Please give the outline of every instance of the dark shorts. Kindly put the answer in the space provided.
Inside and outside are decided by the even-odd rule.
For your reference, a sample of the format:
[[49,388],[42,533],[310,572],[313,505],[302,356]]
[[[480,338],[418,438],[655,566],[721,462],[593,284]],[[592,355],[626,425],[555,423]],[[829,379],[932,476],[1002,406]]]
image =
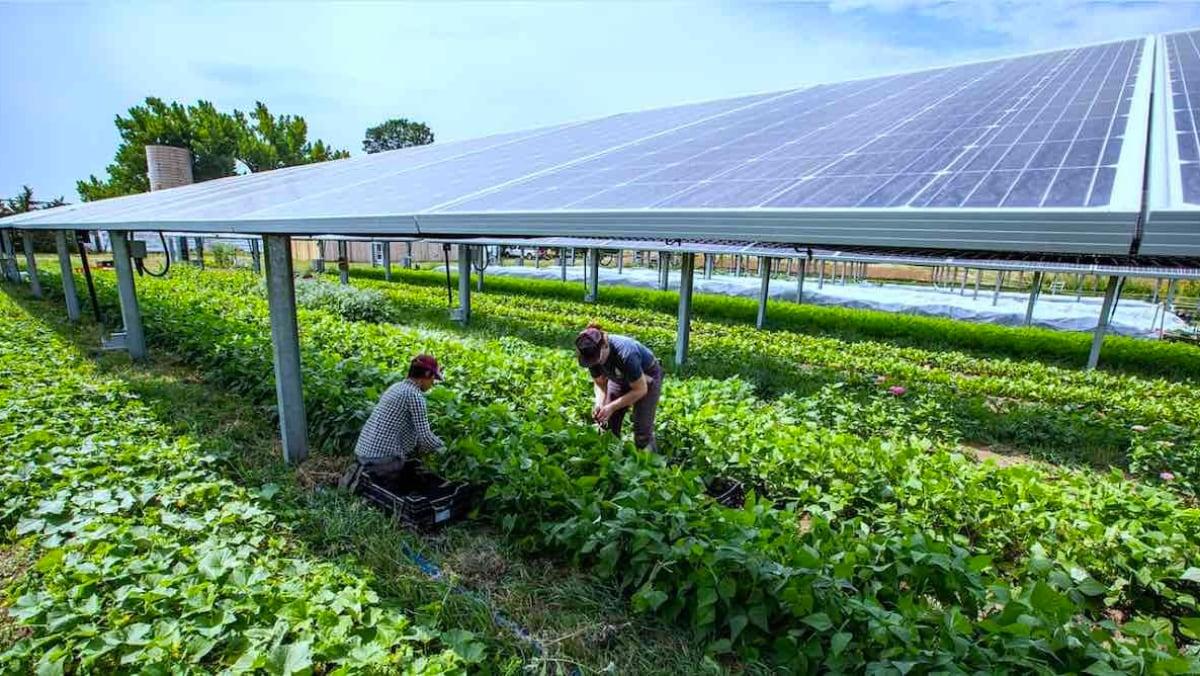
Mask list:
[[[648,390],[645,396],[632,406],[632,418],[634,430],[634,441],[637,448],[646,448],[657,451],[654,431],[656,411],[661,392],[663,373],[661,366],[657,362],[653,367],[644,371],[648,384]],[[615,435],[620,437],[624,420],[629,408],[615,411],[609,419],[609,430]],[[630,391],[630,386],[610,380],[608,384],[608,400],[614,400]]]

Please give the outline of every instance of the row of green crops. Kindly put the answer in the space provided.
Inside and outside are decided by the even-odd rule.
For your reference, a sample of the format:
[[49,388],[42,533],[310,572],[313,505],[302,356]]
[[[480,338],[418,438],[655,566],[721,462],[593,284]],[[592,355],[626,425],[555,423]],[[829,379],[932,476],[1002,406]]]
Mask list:
[[[1031,360],[1079,369],[1085,363],[1090,349],[1091,334],[1008,327],[894,313],[772,301],[768,310],[768,325],[773,328],[826,336],[847,341],[883,341],[896,346],[966,352],[977,356]],[[1110,371],[1175,379],[1200,379],[1200,351],[1189,345],[1114,336],[1109,336],[1105,342],[1101,368]],[[583,297],[581,284],[504,277],[485,273],[485,290],[576,302]],[[757,308],[756,300],[708,294],[695,294],[692,311],[697,318],[742,325],[755,323]],[[641,308],[672,316],[677,310],[677,293],[606,285],[600,289],[601,303]],[[445,274],[432,271],[392,270],[393,279],[413,284],[445,286]],[[382,270],[354,266],[351,275],[383,280]]]
[[[192,440],[174,437],[120,381],[100,376],[74,348],[4,295],[0,297],[0,522],[5,541],[30,550],[37,561],[3,604],[28,634],[0,655],[0,673],[297,673],[464,673],[467,664],[455,653],[440,647],[439,634],[409,621],[404,610],[380,598],[362,578],[346,568],[306,557],[271,513],[268,499],[219,477],[212,459]],[[452,637],[471,659],[480,659],[482,645],[461,632]]]
[[[325,448],[347,448],[371,403],[416,351],[432,351],[449,364],[448,385],[430,396],[440,433],[454,442],[442,462],[451,474],[492,482],[486,508],[518,544],[567,558],[621,583],[632,595],[633,606],[686,625],[712,649],[804,669],[819,664],[850,671],[866,668],[1185,671],[1198,666],[1177,653],[1175,642],[1195,638],[1196,570],[1186,566],[1195,553],[1200,516],[1164,492],[1077,473],[1046,475],[1030,469],[979,468],[946,449],[909,441],[868,441],[788,422],[786,411],[754,398],[743,383],[706,380],[669,381],[665,400],[713,402],[714,409],[688,425],[688,436],[668,432],[663,442],[684,461],[674,466],[601,437],[583,422],[588,387],[567,353],[535,347],[518,340],[465,340],[449,334],[344,320],[325,311],[301,311],[302,347],[311,436]],[[251,276],[213,274],[143,282],[140,288],[148,333],[158,346],[176,350],[228,385],[267,403],[274,401],[264,303]],[[717,468],[769,481],[769,492],[787,498],[781,509],[759,499],[740,511],[725,510],[703,497],[703,481]],[[1022,543],[1020,551],[989,549],[1005,539]],[[990,483],[999,487],[981,498],[964,493]],[[99,280],[111,305],[111,279]]]
[[[1048,459],[1124,467],[1153,482],[1167,476],[1176,489],[1200,493],[1200,392],[1192,383],[1048,366],[1040,363],[976,357],[959,352],[897,347],[874,341],[851,342],[784,331],[757,331],[751,327],[695,320],[687,373],[707,376],[748,378],[766,393],[801,393],[795,413],[821,423],[864,434],[915,433],[938,438],[1007,445]],[[524,337],[544,344],[568,346],[583,317],[595,318],[610,329],[635,335],[665,357],[674,352],[675,317],[652,310],[490,292],[473,298],[473,325],[491,332]],[[445,316],[445,296],[434,286],[355,279],[358,286],[386,294],[392,305],[391,320],[421,318],[432,321]],[[903,398],[890,394],[893,385],[906,388]]]

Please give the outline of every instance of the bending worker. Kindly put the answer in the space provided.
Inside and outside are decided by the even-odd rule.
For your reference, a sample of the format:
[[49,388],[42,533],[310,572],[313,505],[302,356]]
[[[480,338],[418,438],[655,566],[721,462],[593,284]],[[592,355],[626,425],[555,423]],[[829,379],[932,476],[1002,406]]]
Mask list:
[[347,469],[338,486],[354,492],[361,472],[365,471],[374,478],[388,483],[413,470],[417,463],[415,456],[420,453],[441,450],[445,445],[430,427],[424,394],[443,378],[437,361],[433,356],[422,354],[411,360],[407,378],[393,385],[384,393],[365,424],[357,442],[355,450],[356,461]]
[[656,411],[661,392],[663,373],[660,363],[648,348],[633,338],[604,332],[598,325],[592,323],[576,337],[577,356],[580,365],[588,368],[594,382],[595,398],[592,418],[599,424],[604,425],[619,439],[623,421],[628,409],[632,406],[635,446],[640,449],[657,450],[654,429]]

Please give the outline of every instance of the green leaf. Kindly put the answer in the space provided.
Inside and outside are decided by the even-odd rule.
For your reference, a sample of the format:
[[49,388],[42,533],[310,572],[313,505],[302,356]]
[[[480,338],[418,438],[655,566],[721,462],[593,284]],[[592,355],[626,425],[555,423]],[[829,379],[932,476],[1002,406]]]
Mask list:
[[1183,574],[1180,579],[1193,582],[1200,583],[1200,568],[1196,567],[1189,567]]
[[34,565],[35,570],[42,573],[47,573],[59,566],[64,558],[64,548],[57,548],[49,551],[40,558]]
[[281,644],[271,651],[270,658],[271,665],[283,676],[290,676],[294,674],[307,674],[312,670],[311,638],[289,644]]
[[834,656],[840,655],[845,649],[852,639],[852,635],[847,632],[837,632],[831,639],[831,651]]
[[1186,617],[1179,618],[1178,622],[1180,626],[1181,633],[1188,637],[1196,640],[1200,640],[1200,617]]
[[1093,578],[1089,577],[1076,585],[1076,588],[1082,593],[1088,596],[1099,596],[1104,594],[1109,591],[1109,588]]
[[826,613],[820,612],[806,616],[802,621],[806,624],[821,632],[827,631],[833,627],[833,623]]

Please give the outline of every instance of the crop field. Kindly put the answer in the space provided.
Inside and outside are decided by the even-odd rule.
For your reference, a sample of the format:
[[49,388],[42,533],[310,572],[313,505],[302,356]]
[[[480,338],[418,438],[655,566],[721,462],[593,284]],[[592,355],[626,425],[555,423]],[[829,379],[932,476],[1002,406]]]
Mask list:
[[[1089,337],[779,303],[770,305],[767,331],[752,328],[753,301],[697,296],[689,365],[666,377],[659,413],[659,455],[599,435],[589,421],[591,386],[568,347],[588,319],[640,339],[669,363],[675,340],[675,294],[603,287],[600,304],[583,304],[580,285],[486,278],[467,329],[448,322],[444,275],[402,270],[386,283],[378,271],[360,268],[347,288],[324,278],[297,280],[305,400],[313,457],[295,470],[281,466],[274,440],[272,354],[262,280],[247,272],[184,269],[136,282],[153,361],[135,366],[119,355],[94,355],[96,327],[65,325],[54,299],[38,302],[13,285],[0,298],[0,527],[0,607],[0,672],[529,673],[1197,673],[1200,666],[1200,352],[1188,346],[1115,339],[1106,342],[1103,370],[1083,372]],[[429,393],[431,420],[450,448],[431,462],[447,477],[489,484],[476,518],[429,538],[395,529],[382,515],[331,487],[376,399],[418,352],[431,352],[446,366],[447,382]],[[705,480],[734,476],[753,489],[744,509],[723,508],[705,495]],[[107,315],[117,317],[115,278],[100,272],[95,281]],[[447,575],[432,580],[409,560],[414,549],[442,563]],[[509,631],[500,614],[529,630],[532,642]],[[42,284],[52,295],[61,280],[43,270]]]

